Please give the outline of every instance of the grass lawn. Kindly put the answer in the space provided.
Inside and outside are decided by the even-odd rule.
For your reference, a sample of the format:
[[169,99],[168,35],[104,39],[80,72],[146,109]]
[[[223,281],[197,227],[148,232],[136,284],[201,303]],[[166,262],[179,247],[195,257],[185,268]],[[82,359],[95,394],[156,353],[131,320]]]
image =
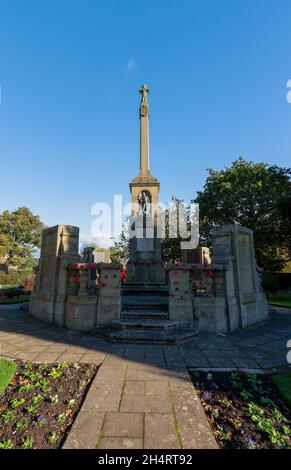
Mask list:
[[291,370],[288,370],[281,373],[273,375],[272,379],[274,383],[280,392],[282,396],[286,402],[289,406],[291,409]]
[[16,367],[15,363],[12,361],[7,360],[1,357],[0,362],[0,393],[5,389],[13,377],[15,373]]
[[283,307],[291,308],[291,299],[287,300],[273,300],[267,302],[271,305],[273,305]]
[[3,304],[16,304],[20,303],[27,302],[30,300],[30,295],[28,294],[24,294],[26,295],[20,295],[19,297],[15,297],[10,299],[0,299],[0,305]]

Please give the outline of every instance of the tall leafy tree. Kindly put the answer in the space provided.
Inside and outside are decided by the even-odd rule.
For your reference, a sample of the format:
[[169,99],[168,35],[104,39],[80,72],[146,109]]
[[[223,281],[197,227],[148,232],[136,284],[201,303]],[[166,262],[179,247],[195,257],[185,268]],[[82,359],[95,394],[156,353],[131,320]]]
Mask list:
[[5,210],[0,216],[0,258],[11,267],[22,269],[31,269],[34,265],[34,253],[40,246],[41,235],[44,225],[38,215],[34,215],[27,207],[21,207],[12,212]]
[[198,192],[195,202],[199,203],[200,217],[200,234],[202,243],[210,244],[210,232],[213,227],[220,224],[239,224],[251,228],[254,232],[254,237],[257,260],[259,265],[270,271],[278,271],[284,268],[290,258],[291,244],[291,184],[290,180],[291,169],[283,168],[265,163],[256,163],[240,158],[221,171],[208,170],[209,175],[206,180],[203,191]]
[[[165,237],[161,243],[161,249],[162,257],[163,261],[170,262],[181,261],[182,252],[181,251],[181,242],[188,240],[188,238],[184,240],[181,236],[180,231],[180,215],[181,207],[184,206],[184,201],[172,196],[170,203],[166,205],[165,212]],[[175,237],[170,237],[170,208],[173,208],[176,220],[177,233]],[[190,208],[186,205],[186,214],[187,222],[186,220],[187,229],[190,230]]]
[[112,262],[116,262],[124,264],[126,264],[129,254],[129,247],[128,226],[128,221],[123,225],[122,230],[117,240],[114,241],[114,246],[110,248],[110,257]]

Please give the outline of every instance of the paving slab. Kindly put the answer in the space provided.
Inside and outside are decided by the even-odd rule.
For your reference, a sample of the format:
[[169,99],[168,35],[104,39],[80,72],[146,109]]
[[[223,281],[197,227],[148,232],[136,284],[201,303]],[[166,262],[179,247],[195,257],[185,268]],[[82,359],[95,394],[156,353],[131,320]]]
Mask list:
[[129,380],[127,381],[126,381],[123,392],[124,395],[140,395],[144,396],[145,394],[146,381],[138,380],[132,381],[134,380]]
[[179,436],[176,427],[175,418],[172,413],[166,414],[159,414],[152,413],[145,415],[145,426],[144,447],[150,449],[180,449],[181,447],[179,440]]
[[[40,362],[48,363],[52,363],[56,362],[59,357],[60,357],[60,353],[48,353],[44,352],[37,355],[36,356],[35,361],[39,363]],[[63,360],[58,361],[61,362],[63,362]]]
[[107,437],[103,437],[102,439],[101,437],[98,447],[98,449],[142,449],[143,447],[143,440],[140,438],[125,438]]
[[102,432],[102,435],[106,437],[130,437],[141,438],[143,437],[144,419],[144,415],[141,413],[126,413],[106,413],[105,421]]
[[104,421],[105,413],[96,412],[92,411],[80,411],[77,417],[63,446],[64,449],[95,449],[101,432],[102,426]]
[[119,411],[120,402],[125,378],[125,368],[113,367],[105,366],[101,366],[93,382],[82,406],[82,410],[87,411],[111,412],[115,412]]
[[218,446],[211,430],[197,394],[191,383],[177,383],[175,382],[170,384],[172,400],[176,421],[179,431],[180,440],[182,448],[187,449],[213,449],[218,448]]
[[[59,353],[57,354],[58,358],[58,362],[76,363],[80,362],[84,355],[84,353],[75,354],[67,352],[65,352],[61,354]],[[47,354],[49,354],[48,352]]]
[[138,396],[133,395],[129,396],[123,396],[120,406],[120,412],[143,413],[172,413],[172,406],[169,397],[163,396],[155,396],[153,399],[152,396]]
[[146,381],[146,395],[154,396],[158,395],[167,396],[169,395],[169,386],[167,381],[160,380],[157,380],[153,381]]

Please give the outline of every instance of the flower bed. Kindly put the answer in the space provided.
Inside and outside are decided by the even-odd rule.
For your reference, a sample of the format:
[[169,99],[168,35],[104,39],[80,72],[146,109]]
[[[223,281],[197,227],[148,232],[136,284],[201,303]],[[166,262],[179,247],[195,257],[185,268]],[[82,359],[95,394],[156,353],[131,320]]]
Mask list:
[[239,372],[215,372],[211,373],[192,371],[192,379],[218,444],[222,448],[261,449],[291,448],[291,411],[279,395],[272,381],[270,376],[250,374]]
[[86,395],[88,389],[97,371],[97,366],[92,364],[69,364],[65,363],[57,364],[35,364],[18,360],[16,374],[7,387],[0,396],[0,448],[57,448],[61,447]]

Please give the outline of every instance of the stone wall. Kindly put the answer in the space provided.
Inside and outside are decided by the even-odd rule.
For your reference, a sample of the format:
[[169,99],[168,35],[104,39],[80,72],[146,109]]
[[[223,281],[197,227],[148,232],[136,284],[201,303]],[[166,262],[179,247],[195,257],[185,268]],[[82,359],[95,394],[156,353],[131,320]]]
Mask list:
[[217,228],[213,231],[213,264],[223,261],[226,267],[226,296],[229,313],[230,329],[243,328],[254,324],[268,317],[268,312],[267,301],[261,287],[260,270],[257,265],[254,248],[253,233],[251,229],[237,225],[224,225]]
[[43,231],[41,247],[41,252],[34,291],[31,296],[29,310],[32,315],[39,319],[50,323],[54,323],[60,326],[64,326],[65,322],[65,307],[68,285],[68,277],[67,264],[71,262],[78,261],[79,257],[78,251],[79,237],[79,228],[67,225],[57,225]]
[[121,306],[121,274],[120,272],[121,266],[117,264],[113,264],[101,263],[99,266],[99,288],[98,295],[97,318],[97,323],[96,321],[97,327],[110,326],[113,320],[116,320],[120,318]]
[[195,313],[198,319],[199,331],[204,332],[225,332],[247,327],[266,319],[268,315],[267,301],[261,287],[260,270],[256,263],[252,230],[238,225],[224,225],[214,229],[212,234],[213,238],[213,247],[212,264],[208,267],[213,273],[213,286],[214,294],[206,297],[197,295],[194,299]]
[[42,237],[41,254],[35,287],[31,297],[29,311],[35,317],[43,321],[61,326],[73,330],[88,332],[98,326],[109,326],[113,320],[120,318],[121,301],[120,296],[121,274],[119,265],[104,263],[80,262],[80,257],[78,253],[78,242],[79,228],[65,225],[59,225],[54,227],[44,230]]
[[193,301],[192,290],[190,284],[190,270],[188,265],[181,264],[179,265],[172,265],[168,266],[169,292],[169,317],[170,319],[178,322],[180,326],[193,325],[194,319]]
[[[169,318],[183,327],[192,326],[196,322],[200,332],[220,333],[245,328],[267,318],[268,311],[266,298],[262,290],[260,277],[261,271],[257,266],[255,256],[252,230],[236,225],[225,225],[216,228],[213,232],[213,246],[212,263],[199,265],[183,264],[168,266],[169,296]],[[116,264],[83,262],[78,254],[79,228],[65,225],[58,225],[43,231],[41,253],[35,288],[32,294],[29,309],[32,315],[41,320],[74,330],[83,331],[90,331],[95,328],[111,327],[112,321],[120,318],[121,308],[121,279],[120,266]],[[162,264],[158,261],[141,258],[131,264],[137,269],[146,265],[148,270],[162,270]],[[193,286],[197,280],[203,284],[193,292]],[[92,260],[90,251],[88,261]]]

